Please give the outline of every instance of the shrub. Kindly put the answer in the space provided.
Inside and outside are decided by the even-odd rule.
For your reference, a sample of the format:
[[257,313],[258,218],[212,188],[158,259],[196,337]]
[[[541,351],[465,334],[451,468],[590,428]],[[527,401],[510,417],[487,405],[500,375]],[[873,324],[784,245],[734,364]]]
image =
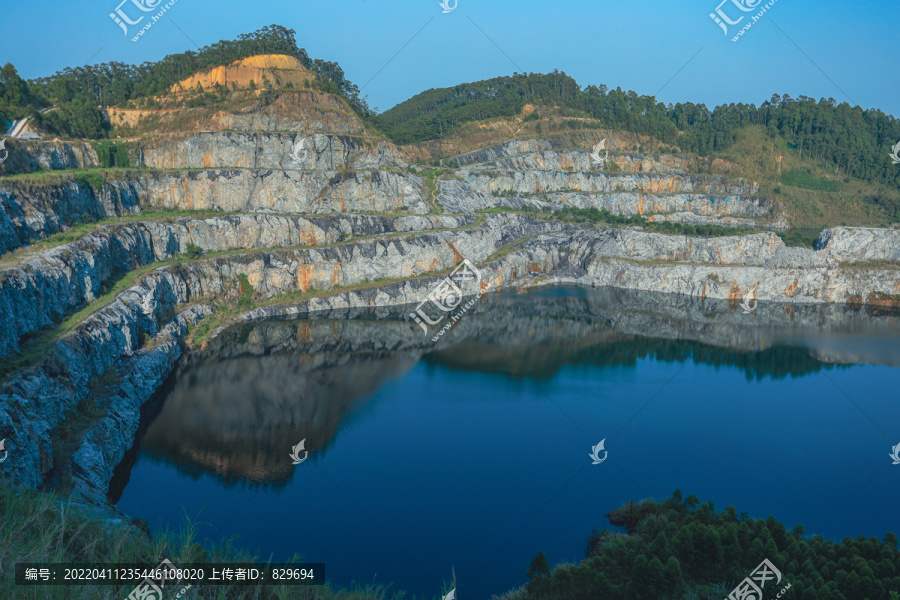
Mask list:
[[191,259],[195,259],[201,257],[203,254],[203,249],[200,247],[192,243],[188,243],[185,252],[183,253],[186,258]]
[[239,274],[237,277],[239,296],[237,304],[241,306],[249,305],[251,303],[254,289],[246,274]]

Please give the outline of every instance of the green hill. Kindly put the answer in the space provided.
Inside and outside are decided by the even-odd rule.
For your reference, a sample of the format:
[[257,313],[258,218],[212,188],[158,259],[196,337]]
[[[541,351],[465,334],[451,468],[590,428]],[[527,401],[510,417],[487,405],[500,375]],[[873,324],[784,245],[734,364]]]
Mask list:
[[[172,85],[202,71],[260,54],[283,54],[295,57],[316,75],[319,89],[341,95],[363,119],[371,114],[366,102],[360,98],[358,88],[348,80],[338,63],[310,58],[305,50],[297,46],[294,31],[277,25],[271,25],[249,34],[243,34],[236,40],[223,40],[200,49],[167,56],[161,61],[144,63],[138,66],[114,62],[65,69],[51,76],[27,81],[23,80],[9,62],[0,71],[0,126],[6,120],[29,116],[34,119],[34,125],[41,130],[64,137],[98,139],[108,137],[109,129],[97,107],[119,105],[138,99],[166,93]],[[60,109],[41,114],[38,110],[54,103]]]
[[900,170],[888,157],[889,150],[900,138],[900,120],[881,111],[837,102],[832,98],[818,100],[802,96],[797,99],[776,94],[759,105],[742,103],[718,106],[711,110],[704,105],[688,102],[665,105],[651,96],[639,95],[635,92],[592,85],[583,88],[565,73],[555,71],[549,74],[520,74],[423,92],[374,117],[374,122],[397,144],[407,144],[446,137],[470,122],[519,114],[527,103],[554,107],[561,116],[587,117],[593,120],[595,127],[647,135],[663,143],[675,146],[681,151],[705,156],[730,150],[741,131],[753,126],[763,126],[771,140],[781,139],[802,158],[810,157],[841,175],[884,184],[900,190]]

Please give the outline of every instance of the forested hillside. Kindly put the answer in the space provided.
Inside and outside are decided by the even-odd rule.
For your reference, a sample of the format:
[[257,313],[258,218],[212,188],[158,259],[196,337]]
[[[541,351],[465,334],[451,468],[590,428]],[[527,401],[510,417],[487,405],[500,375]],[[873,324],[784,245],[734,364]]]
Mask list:
[[378,126],[397,143],[404,144],[441,138],[467,122],[519,114],[527,103],[562,107],[594,119],[604,128],[649,135],[667,144],[677,145],[681,151],[705,155],[730,149],[740,129],[752,125],[763,125],[771,137],[780,136],[803,155],[817,158],[841,174],[900,188],[900,172],[888,157],[889,149],[900,140],[900,123],[898,119],[881,111],[837,102],[832,98],[818,100],[802,96],[797,99],[776,94],[759,105],[742,103],[719,106],[711,110],[704,105],[689,102],[665,105],[651,96],[639,95],[635,92],[590,85],[584,89],[565,73],[555,71],[550,74],[520,74],[423,92],[373,118]]
[[[338,63],[310,58],[305,50],[296,46],[295,31],[276,25],[271,25],[249,34],[243,34],[236,40],[224,40],[200,49],[168,56],[157,62],[147,62],[139,66],[113,62],[66,69],[48,77],[25,81],[18,75],[13,65],[7,64],[0,72],[0,124],[18,117],[31,116],[38,128],[63,136],[96,139],[106,137],[107,128],[97,107],[117,105],[128,101],[167,93],[172,85],[198,72],[260,54],[283,54],[295,57],[317,76],[320,89],[340,95],[363,117],[369,116],[370,112],[357,87],[349,81]],[[41,114],[37,109],[55,104],[60,109]]]
[[[375,124],[398,145],[443,138],[467,123],[493,118],[519,115],[526,104],[561,109],[565,114],[590,118],[577,126],[589,126],[650,136],[683,152],[707,155],[731,149],[741,130],[753,125],[762,126],[771,138],[779,138],[802,157],[811,157],[841,175],[900,188],[900,170],[888,159],[888,152],[900,139],[900,122],[892,115],[826,99],[774,95],[759,105],[739,103],[710,108],[689,102],[665,105],[651,96],[593,85],[582,88],[575,80],[561,71],[545,74],[519,74],[423,92],[376,116],[337,63],[310,58],[305,50],[297,46],[294,30],[272,25],[233,40],[223,40],[194,52],[189,51],[137,66],[114,62],[66,69],[49,77],[24,82],[11,63],[0,69],[0,122],[30,115],[39,129],[62,136],[96,139],[108,136],[108,127],[96,106],[112,106],[166,94],[172,85],[196,73],[258,54],[283,54],[295,57],[317,76],[317,88],[343,96],[359,116]],[[53,105],[59,108],[42,113],[38,110]],[[528,118],[540,118],[534,112]]]

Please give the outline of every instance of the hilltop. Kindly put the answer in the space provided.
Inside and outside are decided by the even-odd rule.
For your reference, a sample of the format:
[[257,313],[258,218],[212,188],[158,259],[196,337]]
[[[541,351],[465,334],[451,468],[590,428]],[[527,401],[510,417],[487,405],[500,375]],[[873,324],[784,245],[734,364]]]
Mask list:
[[[403,164],[414,163],[425,169],[451,165],[457,157],[518,141],[543,140],[556,150],[586,151],[606,138],[616,164],[624,162],[626,152],[666,162],[675,156],[686,172],[755,180],[764,195],[776,202],[788,228],[804,230],[808,241],[823,227],[838,225],[881,226],[900,222],[900,171],[887,158],[887,151],[900,137],[900,125],[895,117],[833,101],[775,95],[759,104],[726,105],[712,109],[689,102],[665,105],[651,97],[603,85],[583,87],[565,73],[519,74],[423,92],[375,116],[337,63],[311,58],[295,43],[294,32],[274,25],[232,41],[222,41],[193,53],[185,53],[136,67],[116,63],[65,70],[51,77],[23,82],[9,64],[4,72],[8,86],[18,90],[0,103],[0,116],[33,112],[32,127],[50,137],[90,138],[100,166],[156,165],[173,168],[258,165],[249,158],[229,162],[168,160],[160,163],[141,159],[149,152],[158,154],[174,141],[202,132],[315,133],[356,136],[368,143],[385,143]],[[14,173],[29,170],[12,159],[0,172]],[[92,161],[83,157],[74,164],[89,167]],[[53,104],[60,108],[42,114],[37,111]]]

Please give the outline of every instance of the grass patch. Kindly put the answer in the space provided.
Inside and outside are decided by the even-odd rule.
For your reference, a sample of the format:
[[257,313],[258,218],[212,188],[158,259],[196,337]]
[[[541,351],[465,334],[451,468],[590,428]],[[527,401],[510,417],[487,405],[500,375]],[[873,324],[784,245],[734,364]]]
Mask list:
[[780,178],[780,182],[785,185],[816,191],[833,192],[838,192],[842,187],[842,182],[827,179],[814,174],[810,168],[804,169],[794,169],[783,173]]
[[[58,494],[26,489],[17,489],[0,482],[0,512],[4,517],[0,522],[0,563],[6,566],[0,573],[0,590],[8,590],[4,596],[21,600],[76,600],[125,598],[135,586],[15,586],[13,565],[17,562],[60,563],[139,563],[153,569],[165,558],[177,565],[192,563],[212,564],[226,562],[264,562],[249,552],[236,546],[232,539],[219,544],[201,544],[198,536],[201,524],[186,518],[180,530],[160,532],[152,535],[131,528],[127,529],[108,524],[84,512]],[[386,586],[367,585],[338,590],[327,584],[313,587],[286,584],[258,586],[192,586],[181,600],[287,600],[400,600],[404,594],[389,592]],[[147,531],[147,524],[136,520],[131,523]],[[296,556],[291,560],[300,561],[302,557]]]
[[444,213],[444,208],[437,200],[440,193],[440,185],[437,180],[444,175],[451,172],[451,169],[443,168],[438,168],[423,173],[425,197],[426,202],[432,209],[435,213]]
[[823,228],[797,228],[775,233],[782,239],[786,246],[810,248],[814,248]]

